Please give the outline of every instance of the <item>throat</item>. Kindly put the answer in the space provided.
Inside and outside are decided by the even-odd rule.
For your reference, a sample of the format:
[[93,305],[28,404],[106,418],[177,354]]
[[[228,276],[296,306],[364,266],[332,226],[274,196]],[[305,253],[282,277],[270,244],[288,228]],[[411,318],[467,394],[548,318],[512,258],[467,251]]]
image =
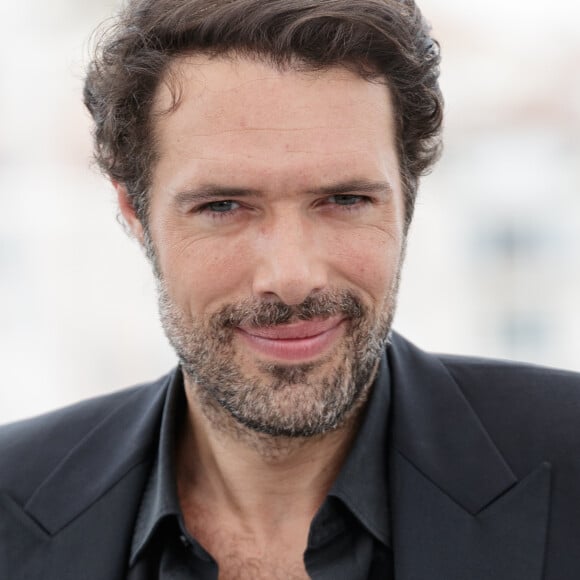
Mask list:
[[222,506],[190,501],[182,505],[184,521],[189,533],[211,556],[218,563],[220,580],[253,580],[283,578],[291,580],[305,579],[309,577],[305,568],[304,560],[310,525],[310,520],[292,517],[293,512],[286,511],[287,517],[276,523],[272,523],[270,529],[262,528],[256,518],[242,519]]
[[186,388],[189,413],[178,434],[175,465],[179,501],[186,526],[189,532],[219,564],[220,580],[227,578],[282,578],[297,579],[308,578],[304,564],[304,556],[313,519],[323,503],[345,460],[359,426],[360,412],[354,413],[340,428],[323,435],[299,438],[275,437],[253,432],[234,422],[213,405],[204,407],[194,388]]

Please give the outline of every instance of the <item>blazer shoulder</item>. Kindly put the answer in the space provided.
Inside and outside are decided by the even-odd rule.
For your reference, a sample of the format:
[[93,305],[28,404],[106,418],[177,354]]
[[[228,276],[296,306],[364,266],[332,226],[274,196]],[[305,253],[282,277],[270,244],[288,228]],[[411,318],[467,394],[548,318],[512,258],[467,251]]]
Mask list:
[[553,396],[555,391],[559,391],[559,397],[580,398],[580,373],[578,372],[514,361],[470,356],[426,352],[416,346],[397,333],[392,333],[392,349],[403,374],[407,373],[414,367],[419,367],[428,373],[438,373],[442,370],[453,379],[466,394],[480,395],[486,397],[501,391],[504,397],[520,397],[524,392],[529,393],[535,391],[538,396],[544,396],[552,400],[559,399]]
[[580,397],[580,373],[574,371],[554,368],[527,363],[506,360],[444,354],[435,354],[439,360],[462,387],[466,387],[492,389],[496,388],[505,391],[513,391],[517,396],[522,389],[527,392],[536,390],[553,400],[555,391],[559,391],[566,394],[572,398]]
[[547,460],[559,465],[580,464],[580,414],[580,373],[516,362],[459,356],[437,355],[496,443],[509,460],[516,472],[525,472],[527,464]]
[[0,490],[15,490],[18,495],[25,497],[82,441],[117,412],[129,406],[147,403],[148,398],[152,401],[168,379],[167,375],[156,381],[135,386],[82,401],[41,415],[0,426]]

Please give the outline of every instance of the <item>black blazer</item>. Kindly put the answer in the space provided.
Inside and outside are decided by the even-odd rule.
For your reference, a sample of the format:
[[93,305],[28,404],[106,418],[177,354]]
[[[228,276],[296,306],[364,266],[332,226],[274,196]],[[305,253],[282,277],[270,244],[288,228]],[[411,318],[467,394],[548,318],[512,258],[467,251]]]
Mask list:
[[[426,354],[395,334],[388,352],[392,385],[392,442],[389,449],[392,522],[395,574],[396,580],[578,580],[580,576],[580,374],[486,360]],[[0,427],[0,580],[121,580],[125,575],[135,516],[157,437],[169,375],[153,383],[98,398],[38,418]]]

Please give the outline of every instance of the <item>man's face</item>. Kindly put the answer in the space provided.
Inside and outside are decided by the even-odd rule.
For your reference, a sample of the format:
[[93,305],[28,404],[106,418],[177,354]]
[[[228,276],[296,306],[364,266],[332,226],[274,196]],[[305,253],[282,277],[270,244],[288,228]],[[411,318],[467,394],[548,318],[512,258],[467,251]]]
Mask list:
[[[217,411],[254,430],[276,436],[310,436],[338,428],[364,398],[392,319],[404,238],[404,206],[395,144],[393,111],[387,87],[365,81],[341,66],[317,72],[281,71],[259,60],[195,57],[176,60],[167,78],[177,80],[180,99],[178,108],[155,117],[158,159],[153,171],[147,239],[154,254],[159,282],[162,322],[169,339],[181,359],[188,387],[203,408]],[[156,110],[161,113],[171,105],[171,89],[163,83],[157,93]],[[145,235],[133,215],[125,215],[138,236]]]

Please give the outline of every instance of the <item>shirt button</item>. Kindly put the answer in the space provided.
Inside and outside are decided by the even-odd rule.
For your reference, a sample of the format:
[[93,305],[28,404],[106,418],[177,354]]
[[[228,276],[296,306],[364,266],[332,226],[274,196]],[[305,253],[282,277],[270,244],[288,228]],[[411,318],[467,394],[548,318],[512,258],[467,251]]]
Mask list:
[[182,544],[185,548],[189,548],[190,547],[190,543],[187,537],[183,534],[180,535],[180,540]]

